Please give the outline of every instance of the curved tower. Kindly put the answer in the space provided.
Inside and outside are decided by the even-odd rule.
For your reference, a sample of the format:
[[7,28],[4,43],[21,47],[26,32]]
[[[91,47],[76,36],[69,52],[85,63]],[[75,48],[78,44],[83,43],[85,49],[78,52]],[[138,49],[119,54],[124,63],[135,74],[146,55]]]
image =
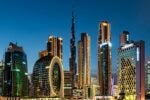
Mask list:
[[47,50],[45,50],[39,53],[39,57],[40,57],[36,62],[33,69],[32,81],[33,85],[33,92],[35,97],[56,97],[63,98],[64,96],[64,75],[62,63],[62,38],[58,37],[49,36],[47,44]]
[[48,55],[43,57],[38,60],[37,61],[34,66],[33,71],[32,79],[33,87],[34,87],[33,90],[34,90],[33,92],[35,97],[60,97],[60,98],[64,97],[64,75],[62,63],[60,58],[56,56],[50,56]]
[[59,57],[55,56],[51,61],[50,65],[49,66],[49,80],[50,84],[51,96],[58,96],[63,97],[64,95],[64,75],[63,66],[61,62],[61,59]]

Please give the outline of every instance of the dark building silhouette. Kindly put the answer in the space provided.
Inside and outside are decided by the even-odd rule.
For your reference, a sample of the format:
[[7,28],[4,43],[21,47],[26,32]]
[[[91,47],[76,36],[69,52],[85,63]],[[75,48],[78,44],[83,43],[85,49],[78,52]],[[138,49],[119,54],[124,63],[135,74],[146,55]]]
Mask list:
[[0,95],[4,94],[3,93],[3,79],[4,81],[3,77],[4,79],[3,74],[4,66],[4,62],[2,60],[0,63]]
[[103,96],[110,96],[111,94],[111,40],[110,25],[107,21],[102,21],[99,26],[99,30],[98,45],[98,77],[100,88],[100,95]]
[[4,83],[3,95],[9,97],[17,97],[28,96],[28,84],[27,63],[27,58],[25,52],[24,52],[22,47],[17,46],[17,44],[11,43],[10,43],[8,48],[6,52],[5,53],[5,57],[4,74],[4,81],[3,85]]
[[121,35],[120,36],[120,46],[122,46],[128,43],[129,43],[129,32],[127,31],[123,31]]
[[73,86],[74,87],[75,87],[76,81],[75,77],[76,77],[77,70],[76,57],[76,52],[75,39],[75,27],[74,23],[75,25],[74,20],[74,16],[72,12],[72,25],[71,30],[72,36],[70,40],[70,49],[71,53],[70,51],[71,56],[70,54],[69,64],[70,70],[73,74],[73,82],[72,80],[73,84],[72,82]]

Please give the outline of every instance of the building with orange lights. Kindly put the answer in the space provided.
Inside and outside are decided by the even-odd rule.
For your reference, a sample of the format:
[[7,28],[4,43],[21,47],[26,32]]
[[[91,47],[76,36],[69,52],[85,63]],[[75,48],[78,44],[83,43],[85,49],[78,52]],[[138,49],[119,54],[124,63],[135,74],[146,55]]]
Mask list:
[[53,97],[63,98],[64,96],[64,74],[62,62],[62,38],[50,36],[48,38],[47,46],[47,50],[45,50],[39,53],[39,57],[40,57],[35,63],[33,70],[32,78],[33,90],[33,97],[51,97],[55,98]]
[[[132,100],[145,100],[145,52],[144,41],[130,42],[125,42],[129,40],[125,40],[124,44],[120,46],[120,48],[118,50],[118,85],[119,99]],[[123,32],[121,35],[130,35]]]
[[81,33],[81,39],[82,40],[78,41],[78,74],[79,72],[78,79],[78,85],[79,89],[83,89],[83,94],[85,98],[86,93],[85,95],[85,91],[86,89],[85,88],[90,86],[91,79],[90,76],[90,38],[87,33]]
[[112,73],[111,68],[111,38],[110,27],[110,23],[109,23],[106,21],[102,21],[99,26],[99,30],[98,43],[98,79],[100,87],[100,96],[110,96],[111,94],[111,71]]

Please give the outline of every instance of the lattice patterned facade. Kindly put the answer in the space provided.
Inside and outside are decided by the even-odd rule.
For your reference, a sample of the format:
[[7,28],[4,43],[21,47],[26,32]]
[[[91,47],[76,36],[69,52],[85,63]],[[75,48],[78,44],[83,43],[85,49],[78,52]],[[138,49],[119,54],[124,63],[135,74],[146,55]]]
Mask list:
[[146,68],[145,73],[145,80],[146,92],[148,95],[150,92],[150,61],[148,61],[145,65]]
[[136,53],[135,55],[136,49],[133,47],[130,48],[122,50],[119,50],[119,60],[118,58],[119,62],[118,64],[119,68],[118,83],[119,89],[119,93],[125,93],[127,95],[135,95],[136,89],[136,75],[135,73],[136,69],[135,71],[136,63]]
[[145,69],[144,62],[145,58],[144,47],[144,41],[138,41],[140,42],[136,42],[125,44],[125,45],[120,47],[118,51],[118,87],[121,99],[130,100],[145,100],[145,82],[144,84],[145,78]]

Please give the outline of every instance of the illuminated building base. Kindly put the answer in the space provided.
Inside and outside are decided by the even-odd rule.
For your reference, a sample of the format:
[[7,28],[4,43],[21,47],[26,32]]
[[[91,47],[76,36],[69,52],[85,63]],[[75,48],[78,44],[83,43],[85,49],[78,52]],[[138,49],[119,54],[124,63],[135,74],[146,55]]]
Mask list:
[[62,98],[24,98],[26,99],[21,98],[20,100],[65,100]]

